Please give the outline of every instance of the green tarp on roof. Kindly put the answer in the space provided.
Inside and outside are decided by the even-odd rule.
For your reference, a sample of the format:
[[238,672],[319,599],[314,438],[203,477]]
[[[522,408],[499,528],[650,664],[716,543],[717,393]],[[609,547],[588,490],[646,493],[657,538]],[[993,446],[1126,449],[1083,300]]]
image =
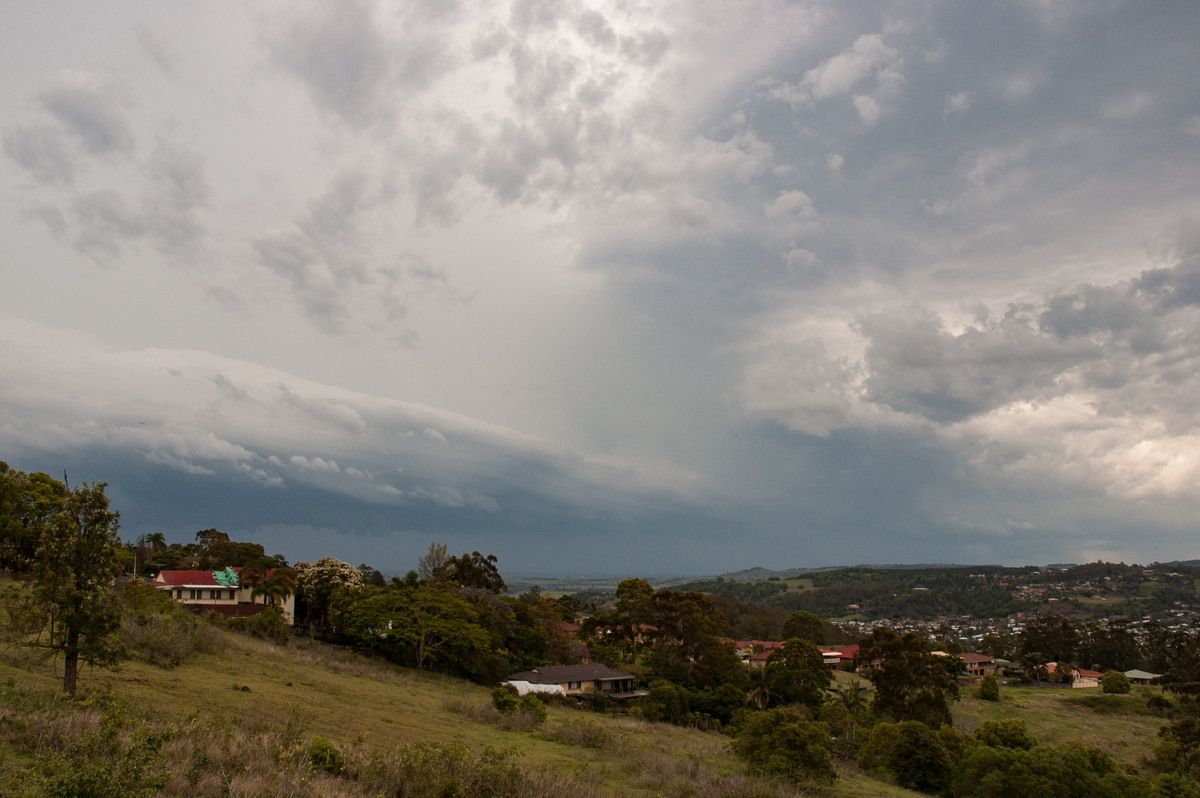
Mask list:
[[218,571],[214,570],[212,573],[213,579],[219,584],[228,587],[233,587],[235,588],[239,586],[239,579],[238,575],[232,568],[227,566],[224,570]]

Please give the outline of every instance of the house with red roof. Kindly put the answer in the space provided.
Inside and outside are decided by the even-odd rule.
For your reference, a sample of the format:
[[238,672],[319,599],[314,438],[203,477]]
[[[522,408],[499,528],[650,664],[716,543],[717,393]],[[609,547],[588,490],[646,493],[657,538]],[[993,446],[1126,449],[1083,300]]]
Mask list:
[[[241,575],[248,569],[228,567],[218,571],[196,570],[165,570],[160,572],[153,582],[153,586],[166,592],[176,601],[199,611],[211,611],[230,617],[247,616],[257,614],[273,604],[279,607],[288,623],[294,623],[294,594],[290,593],[284,598],[273,601],[265,596],[255,595],[255,584]],[[273,568],[261,573],[261,581],[269,580],[279,569]]]

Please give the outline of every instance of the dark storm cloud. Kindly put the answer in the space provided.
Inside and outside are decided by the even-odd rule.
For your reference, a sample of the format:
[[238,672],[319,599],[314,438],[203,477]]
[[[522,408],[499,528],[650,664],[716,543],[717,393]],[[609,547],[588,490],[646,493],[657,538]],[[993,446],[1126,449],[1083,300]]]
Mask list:
[[1016,308],[1001,319],[985,322],[957,334],[949,332],[935,315],[920,311],[910,317],[876,316],[863,319],[859,326],[866,343],[865,366],[869,375],[865,381],[866,399],[901,412],[917,414],[939,423],[951,423],[1018,401],[1033,401],[1053,389],[1058,374],[1085,361],[1102,357],[1102,352],[1087,342],[1065,344],[1040,334],[1031,315]]

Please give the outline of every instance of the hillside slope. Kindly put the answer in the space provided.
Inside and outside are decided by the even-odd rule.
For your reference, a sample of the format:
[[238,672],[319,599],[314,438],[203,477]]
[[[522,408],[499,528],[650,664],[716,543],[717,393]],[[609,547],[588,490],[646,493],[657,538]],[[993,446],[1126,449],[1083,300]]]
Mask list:
[[[551,706],[545,723],[500,716],[491,706],[489,690],[461,681],[391,666],[331,647],[299,640],[283,647],[220,631],[220,653],[201,655],[172,670],[129,661],[116,672],[89,670],[83,674],[83,699],[72,704],[51,697],[57,685],[52,668],[29,659],[21,649],[8,649],[0,660],[0,731],[0,780],[29,795],[40,794],[31,777],[72,779],[91,768],[100,780],[126,780],[123,794],[258,795],[431,795],[441,790],[437,780],[460,778],[454,789],[469,790],[467,772],[483,773],[495,795],[600,795],[788,796],[810,794],[794,787],[747,777],[726,736],[582,711],[568,706]],[[823,795],[912,795],[845,767],[837,784]]]

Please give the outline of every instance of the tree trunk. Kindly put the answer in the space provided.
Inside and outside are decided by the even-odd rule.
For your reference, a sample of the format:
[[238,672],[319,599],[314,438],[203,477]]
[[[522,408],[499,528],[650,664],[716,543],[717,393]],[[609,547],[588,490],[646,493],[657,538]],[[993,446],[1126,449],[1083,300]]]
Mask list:
[[72,629],[67,633],[64,651],[63,693],[73,696],[76,689],[78,675],[79,643],[80,634],[78,630]]

